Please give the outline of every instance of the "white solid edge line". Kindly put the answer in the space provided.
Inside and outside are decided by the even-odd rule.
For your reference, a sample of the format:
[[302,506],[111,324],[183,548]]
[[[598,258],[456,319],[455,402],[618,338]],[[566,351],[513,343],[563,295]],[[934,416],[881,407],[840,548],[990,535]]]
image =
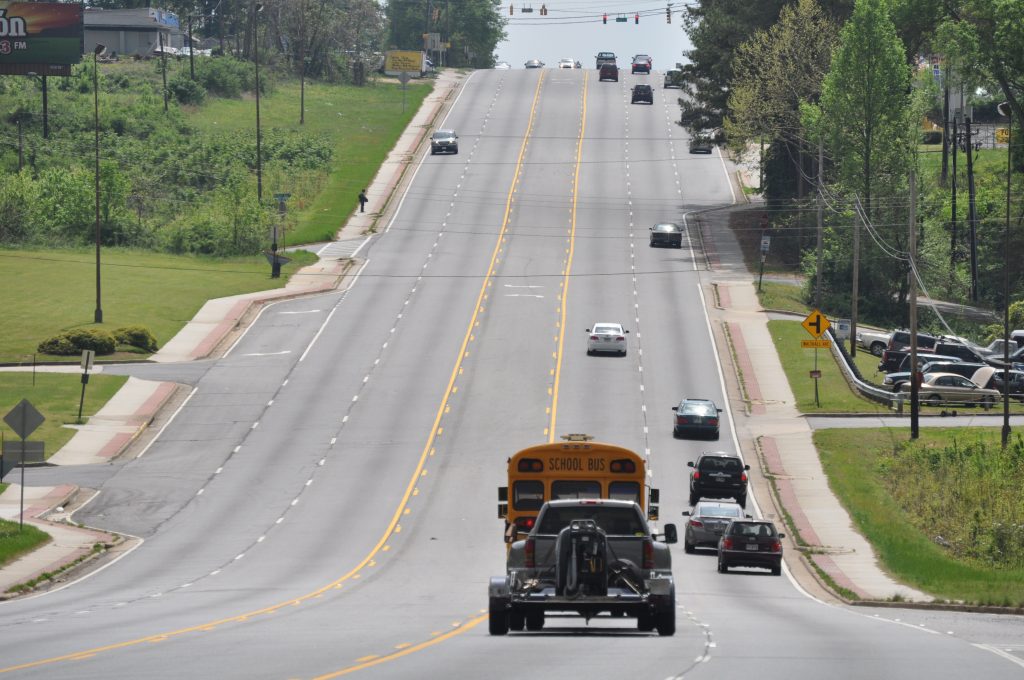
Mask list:
[[[56,593],[87,579],[101,572],[124,558],[144,543],[145,539],[133,535],[120,532],[113,532],[99,528],[81,525],[84,528],[105,533],[115,533],[128,537],[138,542],[134,545],[105,564],[57,587],[16,599],[20,602],[35,599]],[[85,507],[101,493],[97,491],[74,511],[68,515],[69,519],[79,510]]]
[[724,157],[721,152],[721,149],[718,149],[718,153],[726,178],[728,187],[729,187],[732,198],[732,204],[735,205],[737,200],[735,191],[733,185],[732,178],[730,177],[728,169],[725,163]]
[[[478,71],[474,71],[465,80],[459,90],[458,94],[440,124],[441,128],[445,126],[449,117],[455,108],[455,106],[465,91],[465,86]],[[408,195],[407,191],[402,196],[392,218],[382,233],[388,233],[399,216],[405,200]],[[407,186],[412,186],[418,173],[425,163],[427,156],[425,149]]]
[[[320,327],[303,352],[298,361],[302,362],[310,352],[332,318],[340,303],[345,300],[343,296],[332,309]],[[368,258],[359,269],[352,281],[346,289],[346,293],[354,287],[363,271],[369,263]]]
[[176,417],[198,391],[198,387],[194,387],[190,393],[176,410],[171,415],[151,440],[135,458],[136,459],[140,458],[147,453],[150,448],[162,435],[165,429],[173,422]]
[[257,322],[264,312],[275,303],[270,303],[262,307],[257,314],[257,316],[248,324],[225,352],[221,358],[228,358],[232,352],[246,335],[249,331]]
[[349,257],[350,259],[354,259],[357,255],[368,242],[372,239],[372,235],[366,237],[361,244],[357,247],[355,251],[353,251]]
[[992,653],[1010,661],[1019,666],[1024,667],[1024,661],[1010,653],[1006,652],[991,645],[978,643],[972,643],[973,646]]

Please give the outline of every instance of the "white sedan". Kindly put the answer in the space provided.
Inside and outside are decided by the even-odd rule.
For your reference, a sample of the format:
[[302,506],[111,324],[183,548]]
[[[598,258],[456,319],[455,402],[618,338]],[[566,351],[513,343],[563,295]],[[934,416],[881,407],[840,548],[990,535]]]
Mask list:
[[575,60],[567,58],[560,59],[558,69],[575,69]]
[[594,324],[592,329],[587,329],[588,336],[587,349],[587,354],[592,355],[599,352],[610,352],[625,356],[627,352],[626,334],[630,332],[623,329],[622,324],[611,322],[599,322]]

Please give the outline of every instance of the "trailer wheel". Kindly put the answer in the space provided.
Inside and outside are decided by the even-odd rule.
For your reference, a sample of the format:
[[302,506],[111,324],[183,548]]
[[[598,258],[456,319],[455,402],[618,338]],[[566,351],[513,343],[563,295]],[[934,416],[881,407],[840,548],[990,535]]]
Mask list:
[[656,615],[656,626],[659,636],[673,636],[676,631],[675,593],[673,588],[669,597],[663,608],[658,611]]
[[508,613],[509,625],[509,629],[512,631],[522,631],[525,624],[525,617],[522,611],[513,607]]
[[528,612],[525,617],[525,626],[528,631],[538,631],[543,628],[545,621],[545,615],[543,611],[537,611],[533,612]]
[[492,599],[489,604],[489,633],[492,635],[507,635],[509,628],[509,616],[503,601]]

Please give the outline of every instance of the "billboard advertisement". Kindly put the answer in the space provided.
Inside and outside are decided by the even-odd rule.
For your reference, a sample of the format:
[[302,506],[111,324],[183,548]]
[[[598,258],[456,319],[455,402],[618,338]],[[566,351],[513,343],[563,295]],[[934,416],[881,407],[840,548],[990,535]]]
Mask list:
[[408,73],[417,78],[425,69],[425,54],[418,51],[405,51],[393,50],[385,52],[385,62],[384,71],[386,75],[393,75],[397,76],[401,73]]
[[0,67],[30,64],[55,64],[70,65],[81,61],[84,47],[83,6],[79,4],[69,4],[34,2],[12,2],[0,0]]

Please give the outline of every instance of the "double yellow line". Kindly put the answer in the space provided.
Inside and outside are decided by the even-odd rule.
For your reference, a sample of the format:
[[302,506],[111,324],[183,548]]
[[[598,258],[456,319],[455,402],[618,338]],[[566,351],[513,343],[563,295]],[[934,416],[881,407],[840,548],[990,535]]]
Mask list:
[[[407,511],[409,500],[414,494],[417,482],[424,474],[427,459],[432,455],[437,437],[442,433],[441,420],[448,409],[450,398],[457,390],[455,382],[462,369],[463,360],[469,356],[467,349],[479,316],[484,310],[483,304],[495,274],[495,266],[506,235],[514,196],[527,146],[535,122],[536,112],[544,77],[542,72],[536,86],[528,124],[519,152],[513,178],[507,197],[501,229],[477,299],[475,309],[464,336],[457,359],[425,445],[403,496],[382,536],[366,556],[350,571],[331,582],[307,594],[256,610],[174,630],[8,667],[0,668],[0,674],[39,667],[59,662],[89,659],[100,654],[147,643],[161,642],[190,633],[208,632],[221,625],[245,622],[259,616],[273,613],[285,607],[296,606],[340,587],[368,565],[375,562],[375,558],[386,546],[389,539],[400,530],[400,519]],[[439,643],[472,628],[487,617],[479,616],[462,624],[452,631],[386,656],[382,656],[320,676],[321,679],[333,678],[383,663]]]

